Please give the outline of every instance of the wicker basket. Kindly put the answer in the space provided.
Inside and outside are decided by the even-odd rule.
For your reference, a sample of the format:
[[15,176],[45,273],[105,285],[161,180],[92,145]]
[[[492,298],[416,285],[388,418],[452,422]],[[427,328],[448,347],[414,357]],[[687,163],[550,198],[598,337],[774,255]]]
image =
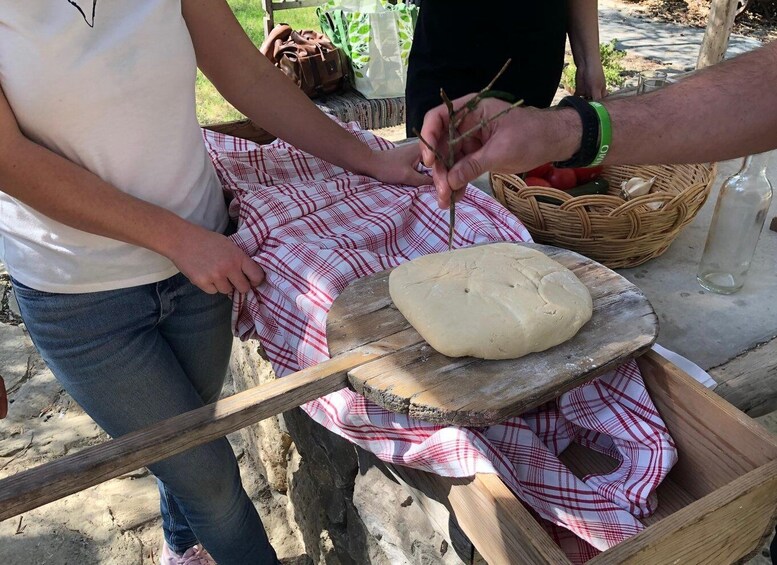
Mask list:
[[[537,242],[551,244],[578,252],[612,268],[625,268],[637,266],[663,253],[678,234],[695,216],[708,197],[716,171],[716,164],[692,165],[622,166],[605,167],[602,175],[610,184],[610,194],[572,197],[562,191],[543,187],[528,187],[519,176],[495,173],[490,176],[496,198],[522,221]],[[621,182],[636,176],[644,178],[657,177],[650,193],[627,201],[616,195],[620,189]],[[536,196],[550,196],[564,203],[559,205],[537,201]]]

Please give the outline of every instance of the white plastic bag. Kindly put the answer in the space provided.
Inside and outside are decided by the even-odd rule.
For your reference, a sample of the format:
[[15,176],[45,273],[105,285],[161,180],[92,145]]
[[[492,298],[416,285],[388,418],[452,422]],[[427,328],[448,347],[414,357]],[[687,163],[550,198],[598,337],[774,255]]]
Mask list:
[[322,29],[346,54],[351,62],[354,87],[367,98],[388,98],[404,96],[407,73],[407,64],[409,56],[417,7],[400,3],[393,5],[381,0],[330,0],[317,10]]

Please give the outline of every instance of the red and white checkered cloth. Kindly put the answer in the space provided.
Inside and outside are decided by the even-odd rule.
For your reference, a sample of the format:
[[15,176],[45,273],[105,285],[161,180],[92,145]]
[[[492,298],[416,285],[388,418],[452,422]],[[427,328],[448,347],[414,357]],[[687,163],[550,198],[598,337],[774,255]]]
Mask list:
[[[384,410],[347,388],[307,404],[303,408],[317,422],[390,463],[418,468],[445,476],[464,477],[480,473],[498,473],[508,486],[542,518],[577,535],[549,528],[574,562],[582,562],[643,529],[637,518],[651,514],[656,506],[654,491],[676,460],[675,446],[646,391],[635,362],[630,362],[593,382],[580,387],[531,412],[487,428],[467,428],[429,424]],[[438,209],[433,187],[392,186],[342,170],[280,141],[264,146],[206,131],[205,140],[225,188],[233,197],[230,210],[239,227],[232,239],[261,265],[268,278],[257,290],[234,298],[235,333],[243,339],[259,338],[279,377],[329,358],[324,322],[335,297],[353,280],[395,266],[416,256],[447,250],[447,213]],[[495,241],[530,241],[530,236],[519,221],[488,196],[471,186],[457,208],[456,247]],[[621,463],[610,473],[577,479],[557,457],[573,440],[613,457]],[[392,144],[349,125],[354,134],[374,148],[386,149]]]

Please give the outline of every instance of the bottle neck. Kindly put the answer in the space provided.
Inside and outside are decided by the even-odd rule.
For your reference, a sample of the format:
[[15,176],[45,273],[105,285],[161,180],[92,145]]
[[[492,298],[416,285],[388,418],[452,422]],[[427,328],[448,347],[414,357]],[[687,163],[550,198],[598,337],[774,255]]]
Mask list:
[[771,155],[771,152],[766,152],[747,156],[743,159],[742,165],[738,174],[765,174],[768,166]]

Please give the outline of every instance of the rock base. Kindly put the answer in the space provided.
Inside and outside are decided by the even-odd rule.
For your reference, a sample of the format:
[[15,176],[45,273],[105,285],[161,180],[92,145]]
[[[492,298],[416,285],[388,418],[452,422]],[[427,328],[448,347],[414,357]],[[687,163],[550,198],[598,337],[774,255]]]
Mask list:
[[[411,493],[391,472],[389,468],[370,453],[329,432],[309,418],[301,409],[295,409],[242,430],[246,446],[246,457],[264,474],[275,493],[286,498],[285,512],[289,527],[297,532],[302,545],[301,550],[315,563],[338,564],[388,564],[415,563],[427,565],[471,563],[474,555],[472,547],[452,520],[446,532],[431,523]],[[261,384],[275,378],[256,341],[234,344],[231,368],[237,391]]]

